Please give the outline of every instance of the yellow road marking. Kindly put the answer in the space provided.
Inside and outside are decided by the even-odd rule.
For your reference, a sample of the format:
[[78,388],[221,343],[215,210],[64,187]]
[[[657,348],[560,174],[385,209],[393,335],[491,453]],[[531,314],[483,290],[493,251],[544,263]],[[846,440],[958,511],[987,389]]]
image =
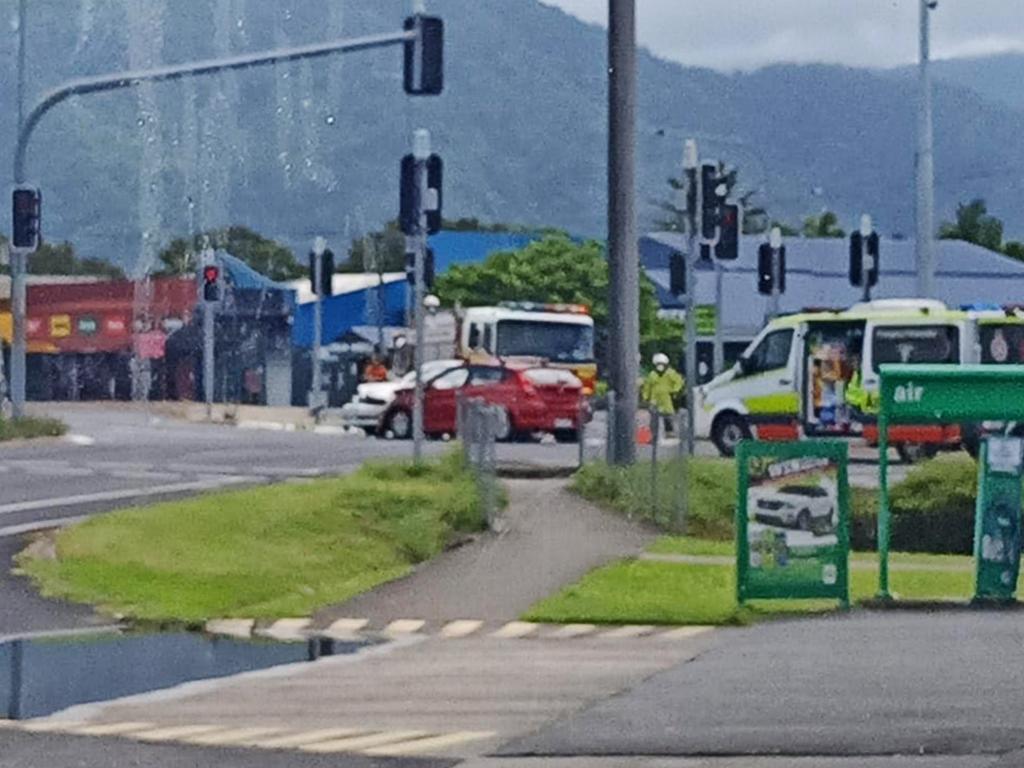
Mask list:
[[558,639],[565,639],[582,636],[594,632],[598,626],[591,624],[566,624],[549,636]]
[[430,732],[409,730],[411,731],[400,731],[380,732],[364,736],[357,736],[306,745],[299,747],[302,751],[317,753],[350,752],[409,740],[431,735]]
[[399,635],[412,634],[417,632],[427,623],[423,620],[415,619],[399,619],[391,622],[385,629],[383,633],[391,635]]
[[119,735],[137,731],[142,731],[154,728],[156,724],[149,722],[130,722],[124,722],[108,723],[85,726],[71,729],[69,732],[79,735],[96,736]]
[[513,621],[506,624],[500,629],[490,636],[498,638],[521,638],[533,633],[538,629],[539,625],[531,622]]
[[225,726],[203,725],[185,725],[160,728],[131,734],[131,738],[144,741],[176,741],[206,733],[217,731],[226,730]]
[[600,637],[612,639],[625,638],[633,638],[642,636],[648,634],[656,628],[651,625],[626,625],[600,633]]
[[420,754],[450,748],[467,742],[495,737],[497,732],[483,732],[461,731],[448,734],[414,740],[396,744],[366,749],[363,754],[374,756],[397,756],[409,754]]
[[20,726],[22,730],[41,733],[56,732],[65,732],[73,728],[85,725],[85,723],[64,721],[58,720],[55,721],[47,720],[41,721],[29,721]]
[[686,639],[694,637],[712,630],[714,628],[707,626],[686,626],[673,629],[662,632],[655,636],[659,639],[668,640]]
[[307,744],[357,735],[374,733],[366,729],[338,728],[329,728],[325,729],[313,730],[267,739],[252,740],[247,745],[268,749],[298,747]]
[[334,635],[347,636],[355,634],[366,627],[368,623],[368,619],[350,618],[342,618],[333,622],[327,629],[327,634]]
[[263,737],[281,733],[285,729],[270,727],[250,727],[246,728],[236,728],[183,739],[182,740],[192,744],[205,745],[238,744],[251,740],[256,737]]
[[484,623],[479,620],[457,620],[448,623],[442,629],[441,633],[443,637],[452,638],[464,637],[477,631]]

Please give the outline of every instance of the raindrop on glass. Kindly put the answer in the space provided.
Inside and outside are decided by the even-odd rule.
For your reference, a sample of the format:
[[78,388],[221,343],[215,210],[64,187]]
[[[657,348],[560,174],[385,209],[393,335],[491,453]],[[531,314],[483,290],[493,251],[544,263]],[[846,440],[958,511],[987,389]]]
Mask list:
[[330,114],[326,116],[325,121],[327,125],[334,125],[336,121],[336,119],[334,115]]

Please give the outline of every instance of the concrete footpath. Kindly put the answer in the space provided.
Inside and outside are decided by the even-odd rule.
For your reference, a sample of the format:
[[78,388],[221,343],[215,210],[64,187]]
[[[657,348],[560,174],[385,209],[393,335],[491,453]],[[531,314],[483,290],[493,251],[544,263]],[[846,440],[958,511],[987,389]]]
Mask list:
[[339,618],[367,619],[371,628],[398,619],[424,620],[428,625],[463,619],[492,623],[515,619],[539,600],[610,560],[639,554],[657,535],[654,530],[600,509],[569,492],[566,480],[507,480],[509,503],[500,520],[501,533],[486,534],[421,566],[406,578],[391,582],[340,605],[323,610],[314,619],[314,625],[326,627]]

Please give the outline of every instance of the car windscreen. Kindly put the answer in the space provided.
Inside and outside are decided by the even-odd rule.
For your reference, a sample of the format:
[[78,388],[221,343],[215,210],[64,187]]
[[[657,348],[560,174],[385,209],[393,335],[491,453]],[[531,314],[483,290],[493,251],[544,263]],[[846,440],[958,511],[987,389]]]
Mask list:
[[877,372],[881,364],[894,363],[914,364],[919,363],[958,363],[960,358],[959,351],[959,332],[957,326],[943,325],[909,325],[907,326],[886,326],[878,327],[874,330],[872,342],[872,367]]
[[523,320],[503,320],[498,322],[496,354],[500,356],[528,356],[541,357],[560,362],[591,362],[594,358],[593,346],[594,338],[592,326],[572,323]]

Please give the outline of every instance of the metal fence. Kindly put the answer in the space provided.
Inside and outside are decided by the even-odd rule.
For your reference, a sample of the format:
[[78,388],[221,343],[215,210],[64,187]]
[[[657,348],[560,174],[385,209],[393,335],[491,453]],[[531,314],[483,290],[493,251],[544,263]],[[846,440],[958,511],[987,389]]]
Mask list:
[[464,464],[472,469],[478,483],[486,522],[489,529],[495,530],[499,504],[499,495],[497,475],[497,440],[508,431],[508,415],[504,408],[486,403],[483,399],[458,397],[457,402],[457,433],[461,441]]
[[[636,425],[638,444],[638,464],[627,477],[627,492],[645,499],[648,512],[643,516],[680,533],[685,532],[689,508],[690,462],[686,460],[687,454],[686,427],[687,423],[685,409],[671,414],[662,414],[651,408],[638,410]],[[607,415],[604,462],[611,463],[611,437],[615,428],[614,420],[616,393],[610,390],[607,396]]]

